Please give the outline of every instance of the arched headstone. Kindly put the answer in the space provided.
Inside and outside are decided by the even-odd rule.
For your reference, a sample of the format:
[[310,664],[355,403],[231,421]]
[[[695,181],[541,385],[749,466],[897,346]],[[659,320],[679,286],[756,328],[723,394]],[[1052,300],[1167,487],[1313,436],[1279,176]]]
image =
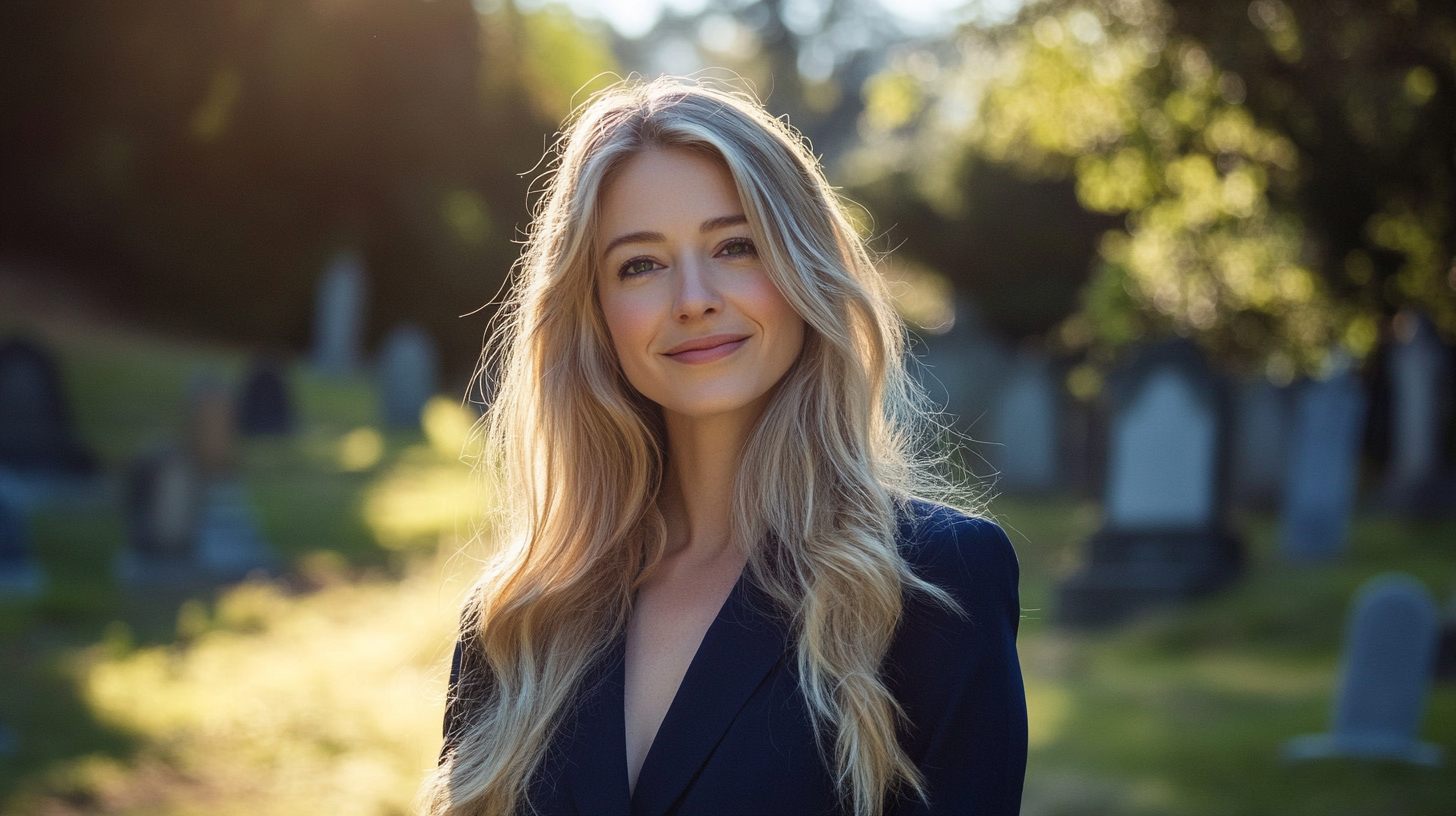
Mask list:
[[1365,394],[1353,372],[1345,371],[1308,385],[1300,396],[1295,424],[1293,447],[1285,484],[1281,525],[1281,550],[1284,557],[1294,560],[1327,560],[1339,556],[1344,548],[1355,498],[1361,437],[1365,407]]
[[1180,341],[1146,349],[1112,381],[1107,471],[1103,501],[1103,526],[1088,543],[1084,567],[1058,587],[1057,619],[1066,624],[1087,626],[1113,623],[1145,607],[1184,601],[1216,589],[1235,578],[1241,566],[1241,545],[1226,524],[1227,400],[1221,383],[1208,369],[1196,347]]
[[1050,490],[1057,486],[1059,474],[1059,397],[1057,383],[1046,360],[1033,355],[1021,355],[1013,367],[1009,378],[999,391],[993,412],[993,425],[988,442],[994,443],[992,460],[998,470],[997,487],[1008,492],[1041,492]]
[[1296,737],[1285,744],[1282,754],[1290,761],[1334,757],[1404,761],[1433,766],[1441,761],[1441,748],[1417,740],[1432,677],[1437,640],[1438,610],[1428,590],[1416,580],[1403,574],[1384,574],[1370,580],[1358,592],[1348,629],[1329,733]]
[[366,282],[363,264],[357,253],[346,251],[335,255],[319,282],[316,305],[312,359],[314,367],[322,374],[337,376],[353,374],[359,370],[366,308]]
[[88,475],[95,470],[95,458],[76,439],[55,359],[43,348],[18,336],[0,342],[0,467],[22,472],[46,475]]
[[271,357],[259,355],[252,363],[243,383],[236,406],[237,427],[241,435],[250,437],[287,434],[293,429],[294,415],[292,401],[282,365]]
[[403,429],[419,429],[420,417],[425,404],[439,390],[438,359],[433,342],[422,328],[413,324],[405,324],[394,329],[385,337],[381,350],[377,373],[377,383],[383,420],[388,427]]

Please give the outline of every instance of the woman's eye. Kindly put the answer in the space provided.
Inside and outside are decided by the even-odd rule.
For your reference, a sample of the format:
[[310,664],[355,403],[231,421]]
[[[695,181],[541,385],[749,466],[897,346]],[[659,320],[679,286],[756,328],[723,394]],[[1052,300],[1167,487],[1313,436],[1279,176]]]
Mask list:
[[719,254],[723,256],[731,257],[740,256],[751,256],[756,254],[756,249],[753,243],[746,239],[734,239],[723,246]]
[[657,267],[656,263],[648,258],[634,258],[624,263],[619,271],[619,277],[624,278],[642,274],[651,271]]

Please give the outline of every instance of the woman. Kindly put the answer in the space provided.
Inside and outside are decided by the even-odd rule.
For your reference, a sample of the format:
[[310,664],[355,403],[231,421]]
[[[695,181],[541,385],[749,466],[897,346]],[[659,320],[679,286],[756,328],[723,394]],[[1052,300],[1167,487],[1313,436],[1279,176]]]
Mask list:
[[868,254],[804,143],[754,102],[696,85],[663,80],[618,86],[587,104],[566,132],[519,268],[515,294],[492,356],[499,374],[486,437],[506,509],[499,552],[466,602],[446,712],[446,745],[425,797],[433,814],[1017,813],[1026,759],[1025,706],[1016,656],[1017,564],[1010,544],[996,525],[912,497],[928,471],[914,462],[915,389],[903,369],[903,332]]

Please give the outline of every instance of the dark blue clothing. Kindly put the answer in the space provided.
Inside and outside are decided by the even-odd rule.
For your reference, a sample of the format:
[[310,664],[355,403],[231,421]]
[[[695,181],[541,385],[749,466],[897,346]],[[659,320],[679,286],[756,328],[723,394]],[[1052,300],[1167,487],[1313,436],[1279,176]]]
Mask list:
[[[577,706],[567,715],[530,787],[528,813],[640,816],[719,814],[838,814],[846,810],[835,791],[831,769],[815,741],[785,625],[757,587],[745,578],[739,580],[705,635],[650,748],[634,792],[629,792],[625,745],[623,650],[620,640],[584,684]],[[908,796],[888,803],[886,814],[967,814],[1013,816],[1019,812],[1027,749],[1025,699],[1014,642],[1019,618],[1017,560],[1006,535],[996,524],[938,505],[913,501],[900,522],[901,553],[920,576],[951,593],[966,614],[958,615],[931,600],[910,595],[883,669],[883,678],[909,719],[900,736],[901,745],[926,778],[929,804]],[[473,671],[457,645],[446,717],[446,752],[470,702],[458,696],[461,673]]]

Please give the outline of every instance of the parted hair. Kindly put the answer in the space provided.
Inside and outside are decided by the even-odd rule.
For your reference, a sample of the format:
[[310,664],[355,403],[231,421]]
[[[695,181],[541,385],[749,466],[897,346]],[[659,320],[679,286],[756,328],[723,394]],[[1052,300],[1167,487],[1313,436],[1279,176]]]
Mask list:
[[657,503],[667,465],[661,410],[628,384],[615,354],[596,294],[598,210],[604,191],[627,159],[648,150],[688,150],[719,160],[731,174],[767,274],[807,325],[802,351],[778,385],[742,451],[733,494],[731,539],[747,549],[749,578],[763,588],[790,631],[803,695],[845,809],[859,816],[879,813],[893,794],[923,795],[921,776],[896,739],[903,713],[879,672],[910,592],[952,605],[948,595],[914,575],[896,547],[897,514],[905,498],[925,491],[931,470],[920,462],[921,394],[903,367],[905,332],[870,253],[802,137],[745,94],[682,79],[623,82],[590,98],[569,121],[559,141],[511,288],[485,356],[495,394],[484,421],[485,463],[503,510],[496,527],[500,544],[463,604],[461,642],[468,664],[450,702],[463,722],[422,791],[422,801],[433,816],[504,816],[524,811],[529,782],[592,666],[626,629],[636,591],[664,553],[666,530]]

